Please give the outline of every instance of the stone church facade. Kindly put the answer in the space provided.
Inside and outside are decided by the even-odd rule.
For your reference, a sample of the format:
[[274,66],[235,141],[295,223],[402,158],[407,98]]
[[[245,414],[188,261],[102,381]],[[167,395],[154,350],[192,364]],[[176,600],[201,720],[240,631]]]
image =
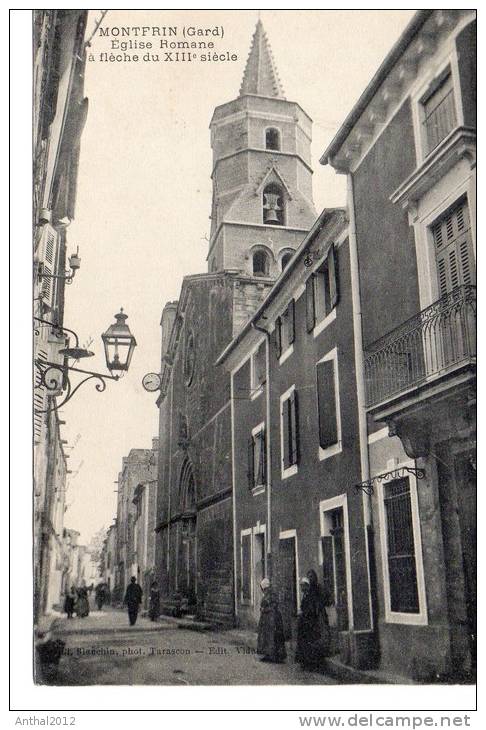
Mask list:
[[169,302],[162,311],[161,392],[158,399],[160,447],[157,504],[156,569],[166,609],[184,603],[200,617],[230,625],[234,620],[233,531],[233,457],[231,446],[231,399],[229,375],[216,365],[216,359],[254,313],[315,220],[310,162],[311,120],[297,103],[286,100],[261,21],[256,27],[238,98],[216,108],[211,123],[211,143],[213,151],[211,231],[208,256],[208,273],[184,277],[178,302]]

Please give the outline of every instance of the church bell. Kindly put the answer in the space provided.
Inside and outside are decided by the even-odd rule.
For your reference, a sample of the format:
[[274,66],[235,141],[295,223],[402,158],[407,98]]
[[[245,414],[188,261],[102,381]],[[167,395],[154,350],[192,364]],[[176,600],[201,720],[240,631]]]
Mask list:
[[263,207],[266,212],[265,215],[265,222],[272,223],[278,223],[280,222],[277,211],[281,211],[282,209],[278,204],[279,196],[278,194],[270,193],[264,193],[265,202]]

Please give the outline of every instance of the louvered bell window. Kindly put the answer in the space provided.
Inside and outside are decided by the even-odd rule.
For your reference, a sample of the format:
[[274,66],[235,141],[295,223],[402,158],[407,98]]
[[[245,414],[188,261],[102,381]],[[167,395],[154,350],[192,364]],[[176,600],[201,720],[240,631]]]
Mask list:
[[458,205],[451,209],[432,226],[437,266],[439,292],[441,297],[451,292],[459,286],[475,284],[475,270],[469,214],[467,200],[463,199]]

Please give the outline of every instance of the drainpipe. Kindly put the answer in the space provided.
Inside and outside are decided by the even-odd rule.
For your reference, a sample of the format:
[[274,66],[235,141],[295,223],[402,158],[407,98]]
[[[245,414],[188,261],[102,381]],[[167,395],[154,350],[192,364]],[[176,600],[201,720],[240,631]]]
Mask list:
[[[352,173],[347,174],[347,192],[349,216],[349,239],[350,261],[352,291],[353,325],[357,394],[361,476],[362,481],[368,480],[370,476],[367,423],[364,366],[361,301],[355,211],[353,182]],[[366,557],[369,593],[370,630],[373,630],[373,613],[371,591],[371,580],[369,558],[368,532],[367,527],[372,525],[371,495],[367,495],[362,489],[362,503],[365,528]]]
[[272,580],[273,571],[272,560],[272,548],[271,497],[272,487],[271,449],[270,392],[270,333],[252,321],[251,326],[256,330],[266,335],[266,417],[265,440],[266,444],[267,484],[267,510],[266,557],[267,577]]

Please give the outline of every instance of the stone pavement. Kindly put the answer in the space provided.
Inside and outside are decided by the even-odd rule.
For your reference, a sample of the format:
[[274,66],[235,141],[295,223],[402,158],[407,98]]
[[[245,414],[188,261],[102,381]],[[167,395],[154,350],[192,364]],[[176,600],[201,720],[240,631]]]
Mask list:
[[289,658],[285,664],[274,664],[260,661],[243,636],[238,637],[238,632],[211,631],[199,632],[177,627],[176,621],[162,617],[156,624],[141,616],[134,627],[129,626],[126,611],[108,610],[100,612],[92,612],[89,617],[69,620],[63,618],[56,621],[53,632],[67,644],[56,672],[44,679],[45,683],[59,685],[128,685],[132,684],[159,685],[334,685],[338,681],[325,675],[304,671]]

